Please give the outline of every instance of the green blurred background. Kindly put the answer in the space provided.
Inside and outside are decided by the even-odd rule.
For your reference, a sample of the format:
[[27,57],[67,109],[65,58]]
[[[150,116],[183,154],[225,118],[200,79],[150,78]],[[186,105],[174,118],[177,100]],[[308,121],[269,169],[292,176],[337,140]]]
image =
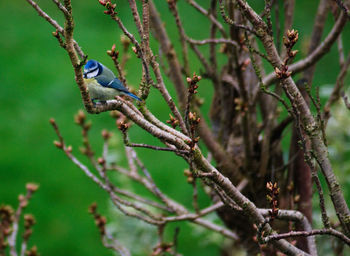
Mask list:
[[[40,184],[40,189],[35,195],[26,211],[34,214],[37,220],[30,245],[37,244],[41,255],[113,255],[102,246],[93,220],[86,210],[93,201],[97,201],[101,211],[111,222],[110,228],[116,231],[117,237],[128,246],[133,246],[141,240],[150,241],[147,247],[152,248],[156,242],[152,237],[156,231],[153,227],[142,225],[114,212],[107,198],[107,194],[92,182],[59,151],[51,144],[56,137],[48,121],[53,116],[59,125],[67,143],[73,146],[74,153],[86,163],[86,159],[80,153],[78,149],[81,144],[81,130],[73,123],[73,115],[83,107],[70,62],[66,52],[58,46],[56,39],[50,34],[55,30],[35,12],[24,0],[16,1],[4,1],[0,2],[0,27],[1,31],[0,50],[0,202],[17,206],[17,194],[24,193],[26,182],[35,182]],[[96,1],[73,1],[73,10],[76,26],[74,37],[89,57],[100,61],[109,67],[113,67],[112,62],[106,52],[115,42],[118,46],[121,32],[108,16],[103,14],[103,7]],[[181,201],[187,206],[191,206],[191,188],[185,181],[183,171],[186,166],[182,160],[169,153],[138,149],[137,151],[161,188],[171,196]],[[171,225],[167,230],[167,235],[170,240],[176,226],[180,226],[179,245],[178,250],[185,255],[217,255],[224,240],[219,236],[205,234],[202,229],[180,223]],[[123,150],[121,146],[121,137],[108,113],[87,116],[94,123],[89,137],[97,155],[101,154],[102,144],[101,129],[105,128],[115,133],[112,149],[121,166],[126,164]],[[299,30],[301,39],[296,47],[304,54],[310,35],[318,1],[297,1],[294,28]],[[184,0],[179,0],[178,4],[187,34],[196,39],[205,39],[208,35],[208,21],[187,5]],[[339,68],[336,48],[333,46],[331,53],[322,59],[317,68],[314,85],[329,88],[334,84]],[[334,150],[337,160],[347,164],[335,164],[336,171],[341,175],[343,184],[350,184],[345,174],[349,172],[349,135],[345,128],[341,140],[334,134]],[[177,31],[165,0],[155,0],[170,35],[174,40],[176,50],[180,54]],[[169,111],[156,90],[152,89],[147,105],[160,120],[167,121]],[[128,83],[136,89],[141,77],[141,65],[131,52],[126,68]],[[125,24],[131,32],[136,32],[132,17],[126,1],[118,1],[117,10]],[[158,142],[139,128],[132,127],[131,138],[133,142],[157,144]],[[51,1],[38,1],[41,7],[62,25],[64,19]],[[208,112],[212,87],[206,80],[200,84],[200,96],[206,100],[202,112]],[[139,189],[126,180],[116,178],[116,183],[127,188]],[[191,71],[199,72],[200,66],[191,52]],[[350,34],[348,26],[343,36],[346,52],[348,49]],[[200,203],[203,207],[209,204],[206,198],[201,192]],[[330,29],[333,17],[329,16],[326,31]],[[158,52],[157,42],[151,41],[154,52]],[[170,82],[166,80],[170,93],[175,95]],[[134,253],[141,255],[147,254],[136,248]],[[200,1],[206,8],[209,4],[209,0]],[[350,200],[350,189],[348,185],[345,192]],[[255,3],[260,10],[263,3]],[[211,218],[217,221],[214,214]]]

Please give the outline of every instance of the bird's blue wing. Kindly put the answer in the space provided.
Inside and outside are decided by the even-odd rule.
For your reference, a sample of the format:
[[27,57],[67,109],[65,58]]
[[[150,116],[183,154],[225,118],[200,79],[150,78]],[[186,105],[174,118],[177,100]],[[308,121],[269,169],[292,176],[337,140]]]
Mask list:
[[[96,77],[97,82],[101,85],[105,87],[110,87],[109,85],[111,82],[111,80],[103,76],[100,76]],[[121,83],[120,80],[119,82]]]
[[108,85],[106,85],[106,87],[113,88],[117,90],[125,93],[129,92],[124,86],[121,81],[117,78],[114,78],[113,80],[108,83]]
[[105,85],[101,83],[101,85],[102,85],[106,87],[115,89],[121,92],[122,93],[127,95],[137,100],[141,101],[141,99],[135,95],[131,93],[127,90],[122,83],[118,78],[114,78],[113,80],[106,85]]

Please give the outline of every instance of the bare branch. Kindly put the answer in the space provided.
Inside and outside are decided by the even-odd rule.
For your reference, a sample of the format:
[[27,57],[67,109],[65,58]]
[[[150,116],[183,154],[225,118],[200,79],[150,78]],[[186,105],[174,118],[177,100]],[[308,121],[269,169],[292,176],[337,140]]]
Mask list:
[[340,9],[346,14],[349,19],[350,19],[350,13],[349,9],[344,3],[342,0],[334,0],[332,1],[336,2]]
[[187,37],[186,39],[189,43],[198,45],[213,44],[228,44],[232,45],[236,47],[238,47],[238,43],[229,39],[221,38],[199,40],[195,40]]
[[215,16],[210,13],[201,6],[196,2],[193,0],[187,0],[187,2],[191,5],[197,10],[204,15],[208,17],[213,24],[217,27],[223,36],[223,37],[227,37],[227,34],[221,23],[215,18]]
[[267,242],[275,240],[283,239],[291,237],[301,236],[305,237],[319,235],[327,235],[334,236],[340,239],[347,244],[350,245],[350,239],[342,233],[334,229],[330,228],[328,229],[323,229],[308,231],[310,232],[304,231],[291,231],[287,233],[283,234],[279,234],[271,235],[266,237],[265,240]]
[[[336,40],[344,27],[347,19],[345,15],[340,15],[332,29],[320,45],[311,53],[305,58],[294,63],[289,66],[288,70],[294,75],[302,71],[306,68],[311,66],[324,56],[330,49],[330,48]],[[267,86],[274,82],[277,78],[275,73],[271,73],[263,78],[263,83]]]
[[[17,237],[19,230],[19,226],[20,218],[24,209],[25,208],[26,208],[34,192],[38,189],[38,185],[30,183],[29,182],[26,186],[27,192],[25,196],[20,194],[19,199],[19,205],[14,215],[14,217],[12,227],[12,232],[8,238],[8,244],[10,248],[10,255],[13,256],[17,256],[17,247],[16,249],[17,243]],[[27,241],[29,237],[28,236],[25,240]]]
[[[350,216],[350,212],[342,192],[339,188],[339,185],[332,170],[331,164],[328,157],[326,145],[324,143],[322,136],[322,131],[319,130],[307,104],[293,80],[289,77],[282,79],[281,80],[284,89],[290,101],[295,103],[296,109],[304,123],[307,123],[307,128],[305,132],[309,137],[311,142],[311,146],[314,151],[315,156],[326,179],[329,190],[330,188],[332,201],[337,212],[337,215],[347,233],[350,233],[350,223],[348,223],[346,219]],[[281,68],[282,62],[274,45],[273,40],[269,35],[267,31],[267,26],[248,4],[248,3],[242,0],[237,0],[237,3],[240,7],[243,13],[250,21],[255,26],[261,29],[259,36],[269,57],[272,65],[276,68]],[[342,29],[346,21],[346,16],[341,14],[331,32],[332,36],[328,35],[323,44],[330,41],[334,42]],[[331,37],[334,40],[330,40]]]

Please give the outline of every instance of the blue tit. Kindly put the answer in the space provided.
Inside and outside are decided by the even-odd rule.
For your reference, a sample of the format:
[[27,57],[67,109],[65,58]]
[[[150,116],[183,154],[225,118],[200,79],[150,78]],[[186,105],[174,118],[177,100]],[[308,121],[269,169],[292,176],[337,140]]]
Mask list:
[[120,80],[116,77],[112,71],[100,63],[94,60],[89,60],[84,67],[84,80],[87,85],[90,96],[93,101],[95,100],[104,101],[114,99],[118,95],[123,94],[131,97],[137,100],[141,101],[141,99],[127,90]]

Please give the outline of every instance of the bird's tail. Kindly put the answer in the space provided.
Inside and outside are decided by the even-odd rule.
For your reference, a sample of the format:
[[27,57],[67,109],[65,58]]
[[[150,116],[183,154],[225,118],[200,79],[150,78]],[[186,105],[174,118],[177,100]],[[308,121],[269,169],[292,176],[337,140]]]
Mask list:
[[125,94],[139,101],[142,101],[140,98],[133,94],[129,92],[126,92]]

